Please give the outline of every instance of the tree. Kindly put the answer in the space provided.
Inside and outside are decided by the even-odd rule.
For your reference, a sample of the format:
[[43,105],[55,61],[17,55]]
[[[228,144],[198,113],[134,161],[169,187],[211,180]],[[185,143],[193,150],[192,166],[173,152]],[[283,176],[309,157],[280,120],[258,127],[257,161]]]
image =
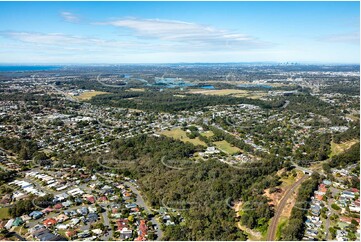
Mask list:
[[128,216],[128,221],[131,223],[135,222],[134,221],[134,217],[135,216],[132,215]]

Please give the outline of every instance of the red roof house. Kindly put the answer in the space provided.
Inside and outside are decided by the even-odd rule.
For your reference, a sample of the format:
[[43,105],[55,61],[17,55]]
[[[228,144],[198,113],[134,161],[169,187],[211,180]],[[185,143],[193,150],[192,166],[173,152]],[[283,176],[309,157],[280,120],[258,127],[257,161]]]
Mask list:
[[128,228],[129,224],[129,223],[128,219],[120,219],[116,221],[117,225],[118,228],[116,229],[120,231],[124,228]]
[[47,219],[43,222],[44,226],[49,227],[53,226],[57,224],[57,220],[53,218],[49,218]]

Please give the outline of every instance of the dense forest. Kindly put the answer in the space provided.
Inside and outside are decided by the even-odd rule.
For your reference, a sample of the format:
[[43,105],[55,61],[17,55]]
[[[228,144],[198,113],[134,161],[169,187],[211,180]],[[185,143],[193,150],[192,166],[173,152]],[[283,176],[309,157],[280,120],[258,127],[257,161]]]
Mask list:
[[170,91],[159,92],[153,91],[148,91],[144,92],[126,92],[114,94],[100,95],[92,98],[90,102],[96,105],[101,105],[137,109],[150,111],[169,112],[173,112],[185,110],[194,110],[208,106],[221,105],[250,104],[256,105],[265,108],[281,107],[283,105],[282,101],[273,103],[260,100],[251,99],[226,96],[212,96],[193,94],[182,94],[182,96],[176,95]]
[[26,139],[12,138],[4,137],[0,137],[0,147],[4,149],[12,152],[16,154],[18,154],[19,158],[23,160],[29,160],[33,158],[33,156],[38,150],[39,149],[35,141]]
[[[275,172],[282,167],[284,161],[273,158],[266,159],[255,167],[245,167],[245,169],[237,169],[215,160],[210,160],[197,162],[190,158],[199,148],[189,143],[184,143],[170,138],[141,135],[129,139],[113,141],[112,148],[114,158],[124,161],[131,160],[135,161],[134,166],[129,166],[125,169],[114,169],[114,171],[136,178],[149,203],[155,208],[165,206],[182,210],[182,214],[185,218],[185,224],[173,226],[169,226],[165,228],[164,240],[243,240],[247,238],[236,226],[235,211],[228,206],[227,201],[235,201],[240,199],[246,203],[254,205],[265,199],[262,195],[264,188],[277,185],[277,180],[274,176]],[[273,211],[266,201],[253,209],[248,209],[241,222],[251,228],[267,229],[268,221],[273,215]],[[176,160],[178,165],[186,164],[185,169],[174,169],[163,164]],[[105,168],[92,164],[93,170],[100,170]]]
[[344,132],[336,134],[333,137],[333,141],[336,143],[340,144],[340,143],[354,139],[358,139],[360,136],[360,125],[359,121],[355,122],[352,122],[349,129],[348,129]]
[[349,95],[360,95],[360,82],[359,78],[353,78],[351,79],[346,81],[342,80],[343,81],[334,82],[330,85],[323,87],[321,90],[322,93],[328,93],[326,94],[333,93],[337,93]]
[[300,95],[296,96],[290,96],[286,98],[291,102],[286,108],[300,114],[305,114],[312,113],[320,115],[326,117],[331,121],[332,125],[342,125],[346,124],[346,121],[339,117],[343,114],[339,110],[332,105],[323,101],[316,97],[311,95]]
[[359,161],[360,161],[360,143],[358,142],[350,147],[347,151],[338,155],[334,156],[328,164],[331,168],[338,167],[346,167],[344,166],[355,164]]
[[310,135],[310,137],[306,139],[305,143],[300,148],[296,150],[295,155],[295,157],[300,165],[305,166],[310,165],[310,162],[322,161],[328,158],[329,153],[330,155],[331,149],[331,138],[332,138],[331,134],[327,133],[321,134],[314,133]]

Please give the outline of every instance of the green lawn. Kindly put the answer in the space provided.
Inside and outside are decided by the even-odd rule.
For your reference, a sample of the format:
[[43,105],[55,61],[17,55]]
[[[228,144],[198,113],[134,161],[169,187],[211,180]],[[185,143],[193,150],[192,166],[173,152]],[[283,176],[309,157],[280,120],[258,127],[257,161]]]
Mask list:
[[177,128],[177,129],[161,131],[163,132],[159,133],[168,137],[172,137],[172,138],[180,140],[184,142],[189,142],[195,145],[199,145],[206,146],[206,144],[197,137],[195,139],[191,139],[187,137],[186,132],[180,129],[180,128]]
[[0,219],[8,219],[10,218],[9,209],[10,208],[0,208]]
[[213,142],[213,143],[216,147],[222,151],[231,155],[232,155],[236,153],[241,152],[241,150],[240,149],[236,147],[231,145],[231,144],[224,140],[222,141]]

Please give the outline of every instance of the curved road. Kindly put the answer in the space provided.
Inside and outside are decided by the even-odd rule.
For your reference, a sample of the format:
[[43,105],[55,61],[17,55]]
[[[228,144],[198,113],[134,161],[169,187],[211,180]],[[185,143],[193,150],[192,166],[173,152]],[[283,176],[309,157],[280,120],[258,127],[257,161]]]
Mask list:
[[295,183],[288,189],[280,202],[278,206],[275,214],[271,221],[271,223],[268,229],[267,241],[274,241],[275,239],[278,222],[284,208],[288,199],[290,198],[292,194],[295,190],[305,179],[309,177],[308,175],[305,175]]
[[[136,203],[141,207],[143,207],[148,214],[152,212],[151,211],[152,209],[148,207],[137,188],[132,184],[129,182],[125,182],[124,184],[128,186],[137,196],[137,201]],[[162,232],[160,223],[153,217],[151,220],[152,224],[155,224],[157,227],[156,233],[157,235],[157,240],[161,240],[163,233]]]

